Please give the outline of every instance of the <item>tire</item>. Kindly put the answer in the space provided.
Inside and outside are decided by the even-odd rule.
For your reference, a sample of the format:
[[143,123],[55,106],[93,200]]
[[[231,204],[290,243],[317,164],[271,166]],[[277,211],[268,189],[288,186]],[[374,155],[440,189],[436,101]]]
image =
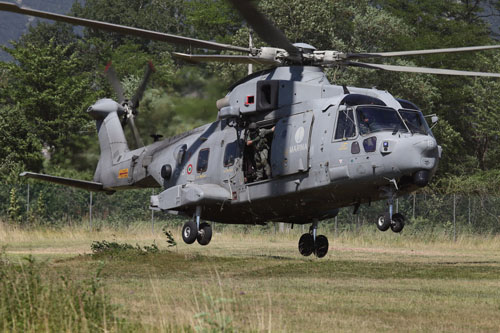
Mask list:
[[328,253],[329,243],[327,237],[323,235],[320,235],[316,237],[315,248],[315,255],[319,258],[323,258]]
[[388,230],[391,225],[391,222],[389,213],[387,213],[378,216],[376,224],[379,230],[384,232]]
[[182,236],[183,240],[186,244],[190,244],[194,243],[197,238],[198,232],[196,223],[193,221],[189,221],[184,224],[182,231]]
[[403,229],[405,225],[405,219],[403,215],[399,213],[397,213],[393,215],[393,219],[391,224],[390,226],[392,231],[396,233],[400,233]]
[[205,222],[204,222],[200,224],[200,229],[196,238],[199,244],[203,246],[207,245],[210,243],[212,236],[212,230],[211,225]]
[[300,254],[304,256],[310,256],[314,251],[314,242],[313,237],[310,233],[306,233],[301,236],[299,240],[298,247]]

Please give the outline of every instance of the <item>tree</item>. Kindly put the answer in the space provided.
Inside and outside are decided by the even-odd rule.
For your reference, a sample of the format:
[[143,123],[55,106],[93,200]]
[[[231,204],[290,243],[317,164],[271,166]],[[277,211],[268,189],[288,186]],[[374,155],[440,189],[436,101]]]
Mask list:
[[0,181],[7,183],[15,183],[20,171],[27,170],[39,171],[42,167],[43,158],[42,153],[42,144],[37,136],[32,124],[28,120],[20,109],[14,106],[5,106],[0,108],[0,142],[3,142],[0,146],[0,159],[2,162],[0,165]]
[[30,42],[14,44],[14,48],[7,50],[16,61],[6,65],[8,85],[1,87],[1,95],[6,96],[5,103],[14,106],[21,113],[20,118],[26,122],[27,129],[36,137],[38,142],[50,153],[53,163],[63,165],[74,165],[81,168],[88,166],[81,163],[82,159],[77,163],[77,154],[85,149],[90,135],[96,135],[93,123],[84,111],[96,100],[100,93],[99,89],[89,89],[95,81],[92,73],[87,71],[79,51],[79,43],[71,43],[64,45],[57,45],[55,39],[51,39],[46,45],[35,44]]

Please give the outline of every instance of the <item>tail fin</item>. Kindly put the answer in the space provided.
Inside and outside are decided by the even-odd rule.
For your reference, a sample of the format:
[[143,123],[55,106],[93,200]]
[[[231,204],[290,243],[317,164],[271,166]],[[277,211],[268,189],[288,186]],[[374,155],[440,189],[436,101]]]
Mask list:
[[88,113],[95,119],[97,128],[101,154],[94,176],[94,181],[104,183],[101,178],[102,170],[111,169],[112,165],[118,162],[118,158],[128,151],[129,149],[119,117],[119,115],[122,115],[125,111],[122,105],[110,99],[101,99],[88,109]]

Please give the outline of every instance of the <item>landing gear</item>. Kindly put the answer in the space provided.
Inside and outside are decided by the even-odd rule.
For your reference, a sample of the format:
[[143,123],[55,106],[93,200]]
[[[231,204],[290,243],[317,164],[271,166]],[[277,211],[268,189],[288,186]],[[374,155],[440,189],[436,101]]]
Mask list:
[[184,224],[182,231],[182,235],[183,241],[187,244],[192,244],[197,238],[198,230],[195,222],[193,221],[189,221]]
[[210,243],[212,236],[212,230],[211,225],[205,222],[200,223],[201,211],[201,207],[197,206],[195,214],[193,220],[187,221],[184,225],[182,231],[182,238],[186,244],[191,244],[197,241],[201,245],[207,245]]
[[388,230],[391,224],[391,220],[389,214],[390,213],[380,214],[379,216],[376,223],[379,230],[383,232]]
[[390,227],[393,232],[398,233],[402,231],[404,227],[405,223],[405,217],[401,213],[397,213],[393,214],[393,201],[394,193],[391,187],[387,191],[388,202],[389,208],[389,212],[379,215],[376,222],[377,228],[381,231],[387,231]]
[[320,236],[317,236],[315,244],[315,254],[318,258],[322,258],[323,257],[327,254],[329,246],[329,243],[327,237],[323,235],[318,235]]
[[212,236],[212,229],[210,225],[205,222],[200,224],[200,228],[196,239],[200,245],[207,245],[210,243]]
[[327,237],[323,235],[316,236],[317,227],[318,223],[316,220],[312,225],[309,232],[302,235],[299,240],[298,246],[300,254],[304,256],[308,256],[314,253],[318,258],[322,258],[327,254],[329,245]]
[[300,254],[304,256],[308,256],[312,254],[314,251],[314,241],[313,236],[309,233],[305,233],[300,237],[298,246]]
[[402,214],[398,213],[397,213],[393,215],[392,221],[390,226],[392,231],[396,233],[398,233],[402,231],[404,227],[405,223],[405,218]]

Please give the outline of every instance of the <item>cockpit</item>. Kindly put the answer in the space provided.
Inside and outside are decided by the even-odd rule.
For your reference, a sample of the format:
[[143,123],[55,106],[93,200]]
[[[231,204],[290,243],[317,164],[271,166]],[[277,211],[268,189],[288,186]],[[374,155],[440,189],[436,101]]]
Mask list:
[[382,131],[387,131],[416,134],[431,135],[431,132],[421,112],[416,110],[401,109],[397,111],[393,108],[376,106],[358,106],[356,109],[356,115],[360,134],[365,135]]
[[369,96],[352,94],[347,96],[342,102],[345,107],[340,109],[337,124],[335,139],[345,139],[356,136],[356,132],[363,136],[382,131],[390,131],[394,134],[399,133],[406,133],[428,135],[433,136],[431,131],[421,111],[413,103],[403,100],[398,100],[402,108],[397,110],[388,106],[382,101],[376,98]]

